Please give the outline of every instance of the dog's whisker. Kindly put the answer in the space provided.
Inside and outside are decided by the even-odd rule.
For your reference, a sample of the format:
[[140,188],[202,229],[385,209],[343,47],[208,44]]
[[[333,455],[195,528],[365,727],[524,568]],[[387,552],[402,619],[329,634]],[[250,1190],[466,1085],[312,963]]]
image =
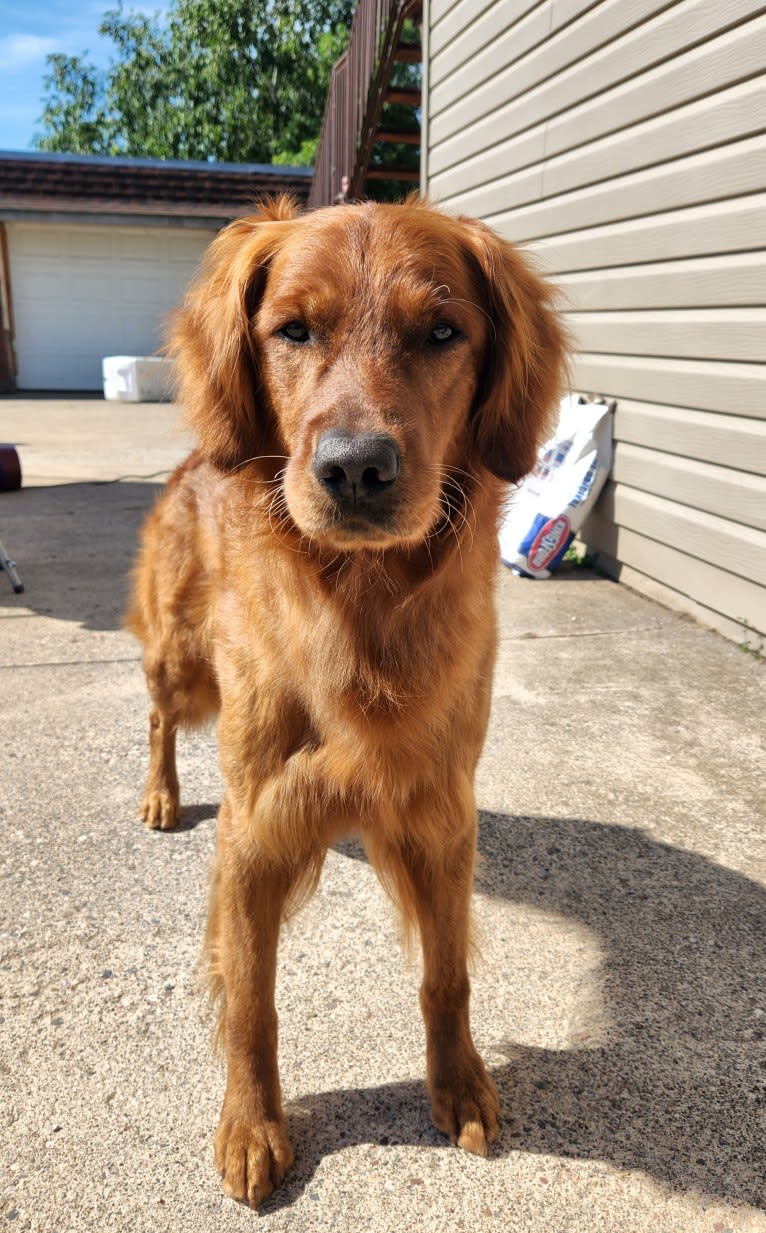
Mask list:
[[491,315],[480,305],[474,301],[465,298],[450,296],[449,298],[440,302],[441,307],[452,303],[468,305],[485,316],[491,327],[493,332],[493,342],[497,343],[497,328]]
[[282,460],[289,463],[289,457],[286,455],[256,455],[241,461],[229,470],[229,474],[235,474],[244,467],[257,462],[263,461]]
[[246,485],[277,486],[281,485],[283,478],[283,473],[268,479],[260,479],[249,476],[241,476],[241,482]]
[[470,481],[470,485],[478,489],[483,492],[486,492],[486,486],[475,474],[464,469],[453,465],[444,464],[443,471],[459,476],[463,476]]
[[[289,551],[298,555],[308,555],[308,548],[300,546],[304,537],[300,538],[298,548],[288,543],[283,535],[278,534],[279,529],[283,531],[292,526],[292,519],[286,504],[286,499],[282,489],[277,489],[273,495],[269,504],[267,514],[270,530],[284,547]],[[280,500],[283,505],[280,509]]]
[[427,541],[449,532],[454,536],[462,561],[462,534],[464,530],[470,541],[469,546],[473,545],[476,523],[476,515],[475,506],[455,475],[450,474],[445,466],[433,465],[431,469],[440,481],[443,502],[442,507],[442,515],[426,538],[430,559],[430,546]]
[[450,477],[445,477],[445,486],[454,487],[459,497],[460,502],[454,509],[454,513],[461,517],[466,527],[470,532],[472,543],[476,524],[476,512],[474,504],[466,492]]

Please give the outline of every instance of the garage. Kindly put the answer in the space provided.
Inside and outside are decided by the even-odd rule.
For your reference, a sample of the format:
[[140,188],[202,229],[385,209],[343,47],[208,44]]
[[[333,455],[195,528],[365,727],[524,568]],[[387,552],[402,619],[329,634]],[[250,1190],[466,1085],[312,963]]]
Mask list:
[[113,355],[150,356],[161,348],[168,316],[180,301],[212,237],[232,219],[250,213],[258,197],[286,192],[304,202],[312,176],[310,168],[217,164],[29,152],[0,154],[0,391],[96,391],[102,389],[102,358]]
[[170,311],[181,301],[186,286],[215,232],[198,230],[186,233],[154,228],[19,222],[8,224],[8,248],[15,323],[16,381],[18,390],[96,390],[102,386],[101,358],[111,355],[151,355],[161,346],[164,324]]

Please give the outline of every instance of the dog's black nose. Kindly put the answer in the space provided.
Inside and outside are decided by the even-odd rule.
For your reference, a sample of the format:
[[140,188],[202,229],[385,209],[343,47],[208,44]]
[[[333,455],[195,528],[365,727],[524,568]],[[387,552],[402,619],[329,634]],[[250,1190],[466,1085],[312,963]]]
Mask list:
[[374,501],[394,483],[400,471],[401,457],[396,443],[391,437],[380,434],[356,434],[334,429],[323,434],[318,441],[313,461],[313,470],[318,480],[336,500]]

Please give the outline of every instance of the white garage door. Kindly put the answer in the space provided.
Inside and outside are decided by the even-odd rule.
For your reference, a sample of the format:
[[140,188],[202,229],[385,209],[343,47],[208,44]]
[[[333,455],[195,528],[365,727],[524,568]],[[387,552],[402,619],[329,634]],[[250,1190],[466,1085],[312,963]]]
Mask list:
[[214,232],[198,230],[184,231],[160,228],[19,222],[8,224],[11,287],[14,313],[19,388],[23,390],[89,390],[102,388],[101,358],[110,355],[152,355],[162,344],[164,320],[181,299],[185,288]]

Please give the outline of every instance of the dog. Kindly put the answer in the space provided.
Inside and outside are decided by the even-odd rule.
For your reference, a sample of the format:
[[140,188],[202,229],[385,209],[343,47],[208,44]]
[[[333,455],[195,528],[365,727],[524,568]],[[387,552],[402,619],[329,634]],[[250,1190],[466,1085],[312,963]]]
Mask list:
[[316,887],[327,847],[351,830],[361,834],[368,857],[422,942],[427,1075],[433,1124],[459,1146],[483,1155],[498,1132],[499,1096],[472,1042],[469,1021],[470,906],[477,828],[473,781],[487,726],[496,638],[493,593],[498,563],[498,523],[508,487],[530,471],[560,393],[567,341],[552,291],[521,254],[479,222],[452,218],[415,199],[396,205],[365,203],[301,214],[291,200],[280,197],[218,235],[173,325],[171,349],[177,360],[180,397],[199,446],[173,475],[144,527],[128,623],[140,640],[151,702],[149,777],[141,811],[148,827],[170,830],[178,819],[175,731],[219,713],[219,747],[224,782],[207,937],[211,983],[218,998],[227,1080],[214,1154],[225,1192],[255,1208],[282,1179],[294,1156],[286,1137],[276,1056],[275,967],[280,921]]

